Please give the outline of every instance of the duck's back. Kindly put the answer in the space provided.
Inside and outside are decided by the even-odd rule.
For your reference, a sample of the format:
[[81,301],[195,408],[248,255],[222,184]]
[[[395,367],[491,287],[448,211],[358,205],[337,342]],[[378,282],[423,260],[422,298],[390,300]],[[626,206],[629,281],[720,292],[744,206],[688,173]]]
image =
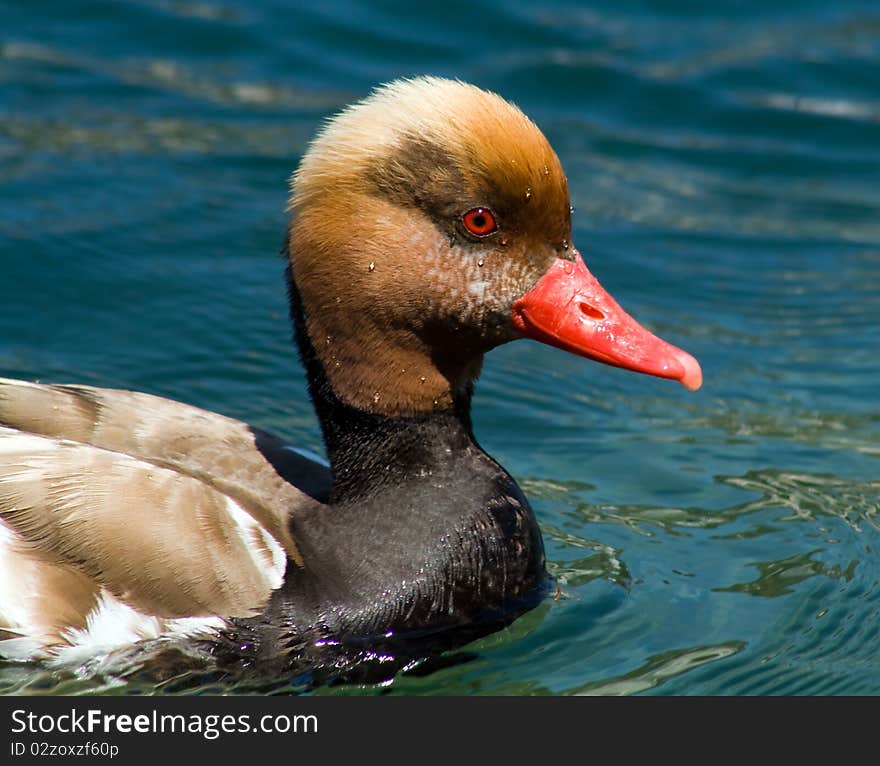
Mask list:
[[78,386],[52,386],[0,379],[0,591],[0,657],[40,657],[81,644],[113,646],[168,633],[191,635],[221,627],[219,616],[248,616],[257,612],[283,580],[287,566],[302,563],[288,529],[289,514],[318,504],[329,489],[329,472],[289,449],[279,439],[224,416],[146,394]]

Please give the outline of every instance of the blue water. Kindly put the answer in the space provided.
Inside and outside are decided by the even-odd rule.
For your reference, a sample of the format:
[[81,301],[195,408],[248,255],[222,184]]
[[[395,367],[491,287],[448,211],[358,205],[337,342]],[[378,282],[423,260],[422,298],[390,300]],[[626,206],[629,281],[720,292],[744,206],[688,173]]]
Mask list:
[[[490,354],[475,399],[476,435],[533,499],[561,593],[510,627],[472,646],[473,660],[425,675],[399,674],[384,685],[317,688],[319,693],[494,694],[880,694],[880,329],[880,9],[876,2],[578,2],[397,4],[332,0],[316,3],[174,0],[3,0],[0,17],[0,376],[139,389],[189,402],[249,421],[317,452],[323,449],[287,324],[280,258],[287,179],[321,119],[383,81],[420,72],[458,77],[497,91],[518,103],[545,130],[567,169],[575,208],[575,241],[601,282],[643,323],[701,359],[706,381],[701,392],[598,365],[525,341]],[[0,692],[151,692],[146,681],[83,678],[34,666],[0,665]],[[236,691],[241,680],[215,678],[189,691]]]

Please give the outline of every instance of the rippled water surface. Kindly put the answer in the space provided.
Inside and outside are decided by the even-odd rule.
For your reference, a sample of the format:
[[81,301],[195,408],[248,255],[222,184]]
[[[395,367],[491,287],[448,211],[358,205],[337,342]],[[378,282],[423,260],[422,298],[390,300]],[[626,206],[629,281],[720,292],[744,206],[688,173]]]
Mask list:
[[[874,2],[576,2],[399,4],[332,0],[317,3],[163,0],[4,0],[0,10],[0,376],[144,389],[242,418],[316,451],[322,447],[288,329],[280,258],[287,178],[321,119],[384,80],[423,72],[458,77],[498,91],[519,104],[545,130],[567,169],[575,206],[575,241],[604,285],[640,320],[702,360],[706,385],[694,395],[671,383],[607,368],[526,341],[490,354],[474,403],[477,436],[519,480],[537,510],[560,593],[504,631],[468,647],[469,659],[429,673],[399,674],[383,685],[318,686],[318,693],[495,694],[880,694],[880,405],[880,7]],[[0,692],[151,692],[147,681],[77,678],[77,674],[9,664],[0,667]],[[244,680],[215,674],[179,687],[190,693],[244,690]]]

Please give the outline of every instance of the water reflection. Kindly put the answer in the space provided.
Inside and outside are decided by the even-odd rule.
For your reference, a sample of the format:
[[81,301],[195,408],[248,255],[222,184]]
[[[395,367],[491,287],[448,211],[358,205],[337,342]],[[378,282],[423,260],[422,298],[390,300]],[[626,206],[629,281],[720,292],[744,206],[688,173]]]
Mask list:
[[591,696],[617,696],[637,694],[658,687],[671,678],[685,674],[707,664],[728,658],[745,649],[746,643],[732,641],[727,643],[714,646],[705,646],[669,651],[650,657],[642,666],[621,676],[596,681],[565,691],[564,694]]

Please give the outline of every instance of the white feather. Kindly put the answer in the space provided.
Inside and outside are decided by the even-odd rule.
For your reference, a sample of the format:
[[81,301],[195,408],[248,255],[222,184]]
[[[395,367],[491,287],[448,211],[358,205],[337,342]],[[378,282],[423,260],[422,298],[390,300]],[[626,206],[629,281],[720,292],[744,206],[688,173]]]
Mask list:
[[[285,572],[287,558],[283,549],[274,537],[265,530],[254,518],[231,499],[227,497],[226,504],[226,510],[236,524],[236,529],[242,542],[251,558],[257,571],[265,575],[271,589],[276,589],[282,584]],[[270,557],[267,561],[265,550],[256,543],[255,534],[260,537],[269,551]]]
[[86,628],[65,630],[64,637],[68,644],[54,652],[53,664],[77,664],[146,639],[167,638],[189,638],[199,636],[210,637],[225,625],[222,618],[216,617],[164,619],[142,613],[127,605],[105,590],[102,590],[97,604],[87,615]]

